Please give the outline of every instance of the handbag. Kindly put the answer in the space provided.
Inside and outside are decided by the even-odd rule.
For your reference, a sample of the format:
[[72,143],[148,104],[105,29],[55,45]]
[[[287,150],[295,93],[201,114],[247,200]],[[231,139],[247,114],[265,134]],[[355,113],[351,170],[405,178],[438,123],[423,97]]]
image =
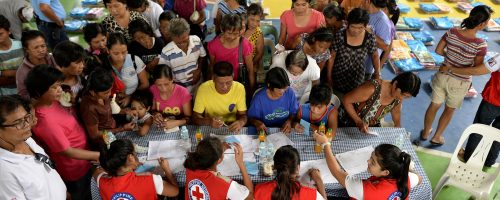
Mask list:
[[248,86],[248,73],[246,65],[244,63],[242,48],[242,43],[243,37],[240,37],[239,46],[238,57],[239,55],[238,62],[238,77],[237,81],[246,86],[247,84]]

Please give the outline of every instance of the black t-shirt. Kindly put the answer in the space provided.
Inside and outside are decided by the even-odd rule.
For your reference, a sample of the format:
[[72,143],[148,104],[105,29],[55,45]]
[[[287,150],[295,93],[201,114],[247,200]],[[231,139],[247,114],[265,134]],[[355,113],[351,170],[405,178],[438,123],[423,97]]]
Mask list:
[[148,49],[143,46],[137,42],[136,41],[132,41],[128,46],[128,50],[129,54],[138,56],[142,61],[146,64],[150,63],[153,60],[159,55],[160,55],[162,50],[165,45],[162,39],[158,37],[155,37],[153,47],[150,49]]

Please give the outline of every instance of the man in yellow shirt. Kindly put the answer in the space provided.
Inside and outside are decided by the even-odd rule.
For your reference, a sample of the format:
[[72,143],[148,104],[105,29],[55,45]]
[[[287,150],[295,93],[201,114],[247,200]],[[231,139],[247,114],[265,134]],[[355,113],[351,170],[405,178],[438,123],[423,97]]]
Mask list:
[[247,118],[246,114],[247,108],[245,100],[245,89],[242,84],[233,80],[233,67],[230,63],[222,61],[215,64],[213,71],[213,75],[212,80],[204,82],[198,89],[193,110],[193,123],[197,125],[203,125],[210,126],[214,128],[218,128],[228,124],[228,129],[233,132],[239,132],[242,127],[247,123]]

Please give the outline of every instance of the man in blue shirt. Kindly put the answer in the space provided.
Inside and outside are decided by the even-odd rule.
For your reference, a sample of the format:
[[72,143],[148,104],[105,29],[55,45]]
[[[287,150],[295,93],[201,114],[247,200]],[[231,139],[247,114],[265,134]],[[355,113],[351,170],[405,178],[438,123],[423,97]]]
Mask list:
[[[377,39],[377,45],[379,48],[378,50],[379,58],[382,54],[383,51],[385,55],[389,56],[390,47],[392,40],[393,35],[391,25],[392,21],[388,17],[383,11],[382,9],[387,6],[387,0],[369,0],[364,3],[363,7],[367,10],[370,16],[369,23],[368,25],[371,27],[371,31],[376,35]],[[365,80],[369,80],[373,78],[377,79],[381,79],[381,67],[384,63],[380,62],[379,66],[374,66],[370,56],[368,56],[365,65]],[[381,56],[381,61],[385,62],[385,60]]]
[[44,33],[50,49],[53,49],[59,42],[63,41],[68,40],[68,36],[64,30],[64,18],[66,17],[66,13],[62,5],[59,0],[31,0],[31,3],[34,10],[37,26],[40,31]]

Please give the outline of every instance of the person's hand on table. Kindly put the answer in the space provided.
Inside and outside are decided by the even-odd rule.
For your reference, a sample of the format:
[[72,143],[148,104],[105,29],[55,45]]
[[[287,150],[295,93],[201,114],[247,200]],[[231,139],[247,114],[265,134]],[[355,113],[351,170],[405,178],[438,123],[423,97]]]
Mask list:
[[219,128],[223,126],[224,122],[221,118],[216,117],[212,117],[210,122],[210,126],[213,128]]
[[154,123],[157,124],[157,127],[161,127],[163,122],[163,117],[161,113],[159,112],[158,112],[153,115]]
[[286,134],[289,134],[291,131],[292,126],[291,125],[291,120],[286,120],[281,129],[282,132]]
[[362,120],[358,120],[357,122],[356,120],[356,126],[358,127],[359,131],[361,131],[363,133],[368,133],[368,124],[367,124],[363,121]]
[[161,156],[158,160],[160,166],[163,170],[165,173],[170,172],[171,172],[171,170],[169,165],[168,160],[162,157]]
[[244,125],[244,124],[241,120],[237,120],[235,121],[228,126],[228,130],[234,133],[239,133],[241,129]]
[[257,130],[258,134],[259,133],[262,131],[264,131],[267,135],[267,128],[263,122],[259,121],[258,120],[255,124],[255,126]]
[[299,123],[297,121],[294,125],[294,128],[297,133],[304,133],[305,129],[304,131],[304,127]]
[[135,128],[136,124],[132,122],[130,122],[128,123],[123,125],[124,132],[125,131],[131,131]]
[[309,169],[308,173],[311,178],[315,183],[322,182],[320,170],[315,168],[310,168],[312,169]]
[[175,127],[176,125],[174,124],[174,120],[166,118],[164,118],[162,123],[162,127],[166,129],[170,129]]

